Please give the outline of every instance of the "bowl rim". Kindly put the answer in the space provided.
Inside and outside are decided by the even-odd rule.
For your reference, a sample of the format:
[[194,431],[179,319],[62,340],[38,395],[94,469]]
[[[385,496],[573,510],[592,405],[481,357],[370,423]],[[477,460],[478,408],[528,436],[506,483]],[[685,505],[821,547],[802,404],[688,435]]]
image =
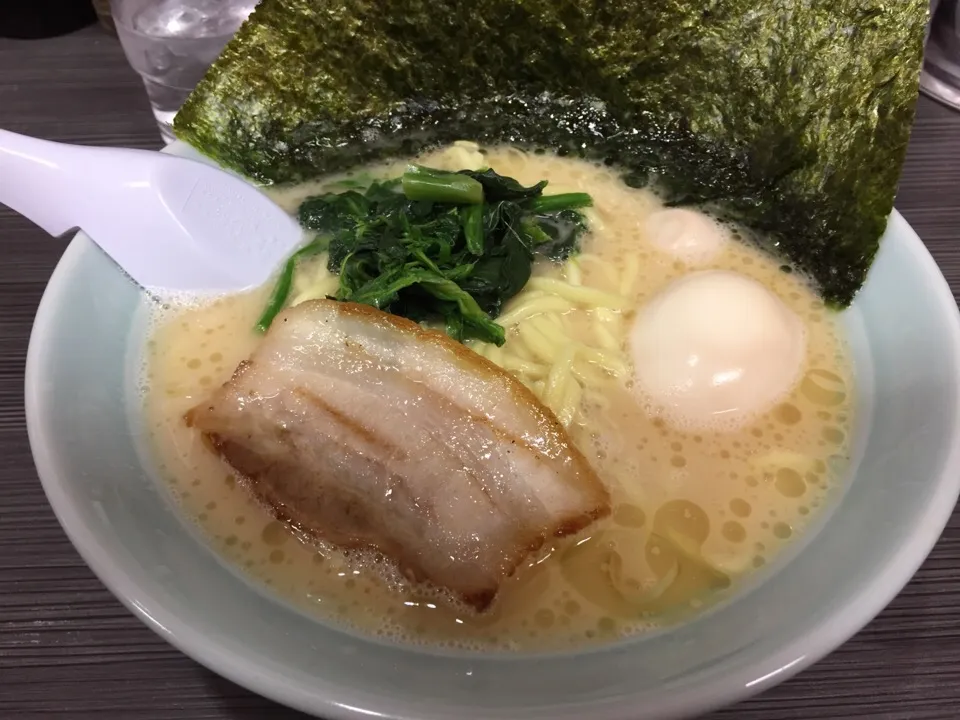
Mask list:
[[[45,417],[41,400],[44,380],[40,372],[41,358],[54,338],[51,329],[69,278],[86,252],[99,252],[93,242],[81,231],[68,246],[49,280],[37,310],[29,342],[24,382],[27,431],[36,467],[47,499],[70,541],[97,577],[133,614],[177,649],[212,671],[260,695],[306,713],[338,720],[352,720],[370,716],[408,720],[443,717],[443,708],[420,713],[404,703],[359,706],[350,691],[318,681],[311,692],[260,665],[256,649],[236,655],[205,631],[201,620],[177,616],[131,578],[122,565],[98,539],[69,498],[70,479],[58,471],[48,448],[53,439],[44,436]],[[799,634],[778,652],[758,659],[740,672],[722,673],[694,691],[647,708],[655,718],[681,718],[735,703],[786,680],[839,647],[882,611],[911,579],[941,536],[960,494],[960,443],[952,444],[937,477],[931,478],[936,487],[907,539],[894,551],[888,564],[829,617],[805,634]],[[949,329],[948,346],[960,378],[960,310],[943,275],[922,241],[898,212],[893,209],[887,227],[917,261],[922,271],[932,282],[935,300]],[[625,720],[636,717],[637,708],[626,701],[593,710],[597,720]],[[960,397],[953,408],[953,427],[960,427]]]

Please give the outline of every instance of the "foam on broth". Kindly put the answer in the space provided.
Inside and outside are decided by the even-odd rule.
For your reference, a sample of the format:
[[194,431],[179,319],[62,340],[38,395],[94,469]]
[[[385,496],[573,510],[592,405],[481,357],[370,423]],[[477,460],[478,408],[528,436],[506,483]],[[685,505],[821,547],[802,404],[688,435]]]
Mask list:
[[[493,608],[480,617],[429,591],[405,584],[376,559],[304,542],[250,498],[241,481],[183,422],[183,414],[229,377],[238,363],[253,351],[259,339],[252,329],[270,288],[197,306],[181,302],[158,314],[144,357],[144,416],[159,469],[186,517],[196,522],[222,556],[306,611],[384,638],[458,648],[552,649],[608,640],[673,622],[729,593],[741,578],[763,566],[786,544],[804,532],[844,470],[852,427],[853,369],[836,321],[800,277],[782,271],[779,263],[745,243],[729,243],[706,267],[737,271],[761,282],[802,319],[808,350],[800,382],[780,404],[735,432],[682,432],[647,414],[623,382],[606,383],[585,396],[568,431],[611,490],[614,512],[576,536],[552,543],[506,582]],[[652,191],[627,188],[612,169],[581,161],[496,148],[486,154],[491,167],[528,185],[546,177],[552,191],[587,191],[595,198],[583,251],[605,263],[582,262],[583,285],[609,290],[605,267],[623,265],[631,254],[640,261],[630,286],[615,288],[640,304],[690,269],[660,252],[640,232],[646,217],[663,205]],[[317,185],[285,190],[276,199],[291,209]],[[573,310],[569,326],[586,335],[591,329]],[[450,160],[436,154],[422,162],[441,166]],[[557,268],[539,265],[536,274],[557,274]],[[397,165],[379,170],[396,174]]]

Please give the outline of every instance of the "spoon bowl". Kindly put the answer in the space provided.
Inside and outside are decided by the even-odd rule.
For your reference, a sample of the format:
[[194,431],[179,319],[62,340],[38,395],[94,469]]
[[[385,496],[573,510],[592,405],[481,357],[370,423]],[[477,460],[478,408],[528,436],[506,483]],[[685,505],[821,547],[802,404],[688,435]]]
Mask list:
[[218,294],[240,291],[262,285],[304,238],[295,221],[258,189],[240,177],[200,161],[146,150],[86,147],[42,140],[0,130],[0,201],[56,237],[79,227],[136,283],[153,294],[172,293]]

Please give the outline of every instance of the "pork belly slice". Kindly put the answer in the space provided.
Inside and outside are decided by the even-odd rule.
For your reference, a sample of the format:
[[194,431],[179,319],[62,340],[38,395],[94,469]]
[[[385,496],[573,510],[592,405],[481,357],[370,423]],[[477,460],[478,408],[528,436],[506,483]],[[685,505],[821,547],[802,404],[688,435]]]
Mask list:
[[480,611],[492,603],[502,581],[549,538],[574,533],[609,512],[609,493],[553,415],[517,379],[445,335],[367,306],[316,299],[279,314],[258,349],[209,400],[192,409],[185,417],[247,482],[253,493],[280,518],[293,523],[307,534],[347,549],[375,549],[395,562],[408,577],[445,588]]

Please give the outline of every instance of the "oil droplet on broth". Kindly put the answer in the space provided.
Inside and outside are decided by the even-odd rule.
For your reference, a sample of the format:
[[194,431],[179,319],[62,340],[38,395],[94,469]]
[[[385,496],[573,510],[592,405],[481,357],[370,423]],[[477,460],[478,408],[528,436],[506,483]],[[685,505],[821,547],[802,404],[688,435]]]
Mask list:
[[777,421],[786,425],[795,425],[801,421],[802,415],[799,409],[794,405],[790,403],[782,403],[775,408],[774,412],[774,416]]
[[[774,288],[796,314],[819,318],[808,325],[809,369],[791,395],[741,433],[684,435],[622,401],[629,393],[603,397],[607,404],[585,403],[583,433],[573,439],[589,456],[611,488],[613,512],[580,535],[554,544],[508,580],[490,613],[476,618],[449,604],[448,598],[413,591],[391,574],[381,575],[377,559],[350,557],[333,548],[308,546],[249,499],[246,488],[180,422],[184,412],[230,374],[255,346],[257,338],[247,331],[260,311],[269,288],[245,298],[229,298],[203,309],[170,308],[174,323],[151,337],[147,413],[159,456],[165,459],[174,487],[201,478],[179,502],[211,537],[219,535],[218,548],[229,547],[231,559],[311,612],[396,641],[478,649],[493,647],[550,648],[607,640],[660,625],[661,613],[706,607],[736,580],[707,560],[719,547],[750,549],[742,563],[759,569],[782,543],[769,542],[769,551],[757,539],[789,539],[809,523],[804,516],[823,504],[832,481],[845,464],[844,442],[850,435],[848,358],[827,315],[797,276],[780,273],[776,263],[746,246],[733,246],[717,260],[716,268],[743,272]],[[557,187],[568,183],[595,194],[596,209],[606,217],[604,230],[584,239],[586,251],[619,265],[617,258],[638,254],[635,227],[661,204],[650,193],[623,188],[614,174],[576,161],[559,161],[548,155],[523,158],[493,149],[487,156],[492,166],[528,185],[545,178]],[[638,304],[684,270],[655,264],[653,251],[630,292]],[[777,470],[760,472],[751,459],[779,449],[810,457],[811,464],[781,478]],[[583,281],[604,290],[603,269],[584,264]],[[403,603],[415,596],[424,603],[411,614]],[[774,512],[777,520],[756,522]],[[830,436],[829,426],[845,434]]]
[[597,627],[598,632],[604,635],[614,635],[617,631],[617,622],[613,618],[607,617],[602,617],[598,620]]
[[534,619],[537,625],[542,628],[550,628],[554,623],[555,617],[553,611],[548,608],[542,608],[535,613]]
[[845,434],[838,428],[829,426],[823,428],[821,434],[822,436],[827,442],[838,445],[843,443],[845,439]]
[[625,503],[616,507],[613,514],[613,521],[619,525],[631,528],[641,528],[645,525],[646,517],[644,511],[639,507],[630,503]]
[[780,468],[776,473],[775,486],[778,491],[787,498],[796,498],[802,496],[806,491],[806,484],[797,471],[791,468]]
[[793,534],[792,529],[787,523],[782,522],[778,522],[773,525],[773,533],[778,539],[785,540],[790,538]]
[[278,521],[270,521],[263,529],[261,533],[261,538],[266,545],[271,546],[276,546],[283,545],[289,539],[289,533],[284,524]]
[[747,536],[746,530],[742,524],[736,521],[726,521],[722,527],[722,536],[731,542],[738,543],[743,542]]
[[838,406],[846,399],[846,389],[842,378],[830,371],[823,369],[816,368],[809,371],[801,381],[800,390],[809,400],[818,405],[829,406]]

